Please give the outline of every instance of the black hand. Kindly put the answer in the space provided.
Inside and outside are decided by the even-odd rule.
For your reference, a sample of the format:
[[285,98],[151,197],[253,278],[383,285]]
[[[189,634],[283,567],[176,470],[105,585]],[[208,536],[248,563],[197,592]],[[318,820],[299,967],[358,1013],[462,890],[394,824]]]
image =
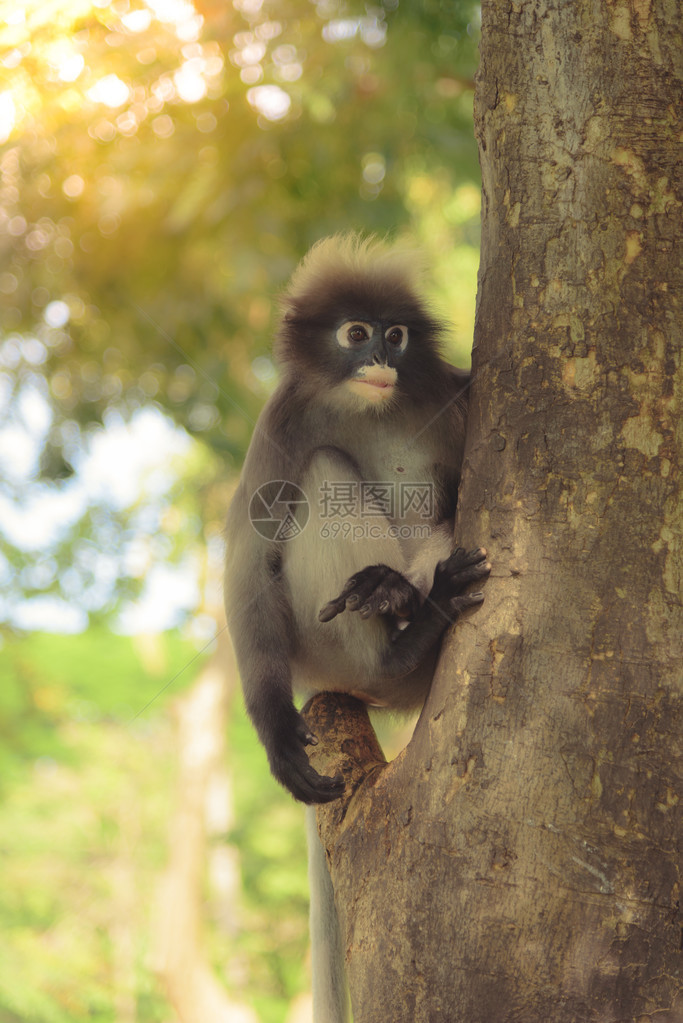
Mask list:
[[473,582],[487,577],[492,567],[487,560],[487,551],[481,547],[467,553],[463,548],[458,548],[446,559],[438,563],[436,567],[433,585],[429,595],[428,600],[445,609],[458,613],[468,607],[481,603],[483,598],[482,592],[464,593],[466,587]]
[[324,622],[330,621],[344,610],[358,611],[361,618],[366,619],[376,614],[409,617],[415,612],[420,602],[419,592],[403,575],[387,566],[381,564],[367,567],[349,579],[339,595],[327,604],[319,613],[319,621]]
[[344,781],[342,776],[329,777],[321,775],[311,766],[304,746],[317,744],[317,739],[310,731],[301,716],[292,708],[294,715],[287,715],[288,720],[285,726],[281,725],[266,744],[269,761],[273,775],[297,800],[309,804],[329,802],[340,797],[344,791]]

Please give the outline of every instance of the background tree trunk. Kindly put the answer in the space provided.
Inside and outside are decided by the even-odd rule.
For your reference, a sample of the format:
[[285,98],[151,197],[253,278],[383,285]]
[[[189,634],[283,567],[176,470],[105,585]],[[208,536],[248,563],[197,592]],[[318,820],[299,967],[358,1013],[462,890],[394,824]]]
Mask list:
[[[202,916],[210,823],[210,803],[217,802],[225,814],[229,791],[224,775],[226,730],[229,693],[235,682],[234,657],[224,622],[219,619],[215,653],[204,665],[194,686],[175,705],[178,728],[179,764],[177,802],[172,828],[168,863],[159,887],[153,937],[154,945],[153,964],[180,1023],[258,1023],[256,1012],[230,997],[214,974],[202,940]],[[217,799],[211,800],[213,786],[218,788]]]
[[683,503],[680,460],[683,450],[679,240],[682,234],[680,148],[675,120],[681,109],[680,10],[675,0],[517,2],[490,0],[482,4],[482,60],[475,103],[483,182],[483,230],[471,414],[458,531],[459,543],[488,546],[494,567],[483,608],[467,617],[447,639],[433,689],[408,750],[387,767],[352,743],[357,713],[346,713],[335,757],[369,773],[349,802],[318,811],[347,944],[347,962],[356,1023],[503,1023],[507,1021],[680,1021],[683,1017],[680,977],[682,922],[679,908],[681,759],[679,710],[683,661]]

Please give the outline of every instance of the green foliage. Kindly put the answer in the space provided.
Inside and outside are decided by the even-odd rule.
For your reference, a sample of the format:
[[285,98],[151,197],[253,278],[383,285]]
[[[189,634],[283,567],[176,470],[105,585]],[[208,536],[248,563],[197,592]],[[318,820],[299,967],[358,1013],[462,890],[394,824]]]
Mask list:
[[[62,738],[68,748],[68,757],[39,758],[32,771],[10,788],[1,806],[3,883],[0,899],[0,1019],[69,1022],[90,1018],[117,1021],[117,1004],[134,979],[135,965],[146,974],[148,899],[139,900],[134,892],[149,890],[162,861],[169,803],[170,736],[168,726],[148,729],[144,741],[115,725],[94,725],[83,722],[65,729]],[[155,994],[156,1011],[148,1011],[145,1020],[161,1019],[162,998]],[[130,943],[130,961],[122,962],[120,943]]]
[[[388,0],[371,7],[352,0],[207,0],[172,5],[140,0],[70,0],[57,4],[29,0],[8,9],[0,27],[0,386],[2,450],[0,481],[0,619],[24,600],[52,595],[81,608],[97,624],[83,636],[4,635],[0,669],[0,1023],[128,1019],[152,1023],[172,1018],[151,970],[149,940],[154,882],[163,863],[173,796],[174,739],[168,713],[172,699],[194,677],[196,649],[175,636],[134,640],[107,632],[101,620],[140,592],[153,564],[181,561],[216,543],[228,495],[222,480],[240,465],[256,416],[275,379],[269,356],[278,293],[302,253],[320,236],[343,229],[411,234],[422,244],[436,269],[432,296],[440,312],[455,323],[452,359],[467,364],[476,281],[479,179],[471,111],[479,6],[468,0]],[[302,812],[276,784],[241,708],[230,719],[229,752],[235,792],[235,828],[220,840],[241,853],[242,889],[230,928],[216,914],[207,931],[216,974],[267,1023],[282,1023],[293,995],[306,988],[307,906]],[[29,519],[44,498],[47,516],[82,483],[84,452],[103,426],[129,420],[150,407],[160,409],[199,441],[156,488],[144,485],[128,503],[100,491],[54,533],[13,545],[8,523],[10,503]],[[8,472],[6,458],[18,445],[20,473]]]
[[[133,1006],[141,1023],[168,1020],[169,1011],[151,969],[150,930],[156,884],[168,854],[167,836],[174,795],[175,738],[168,711],[179,691],[194,679],[199,664],[194,647],[171,634],[142,642],[96,629],[78,636],[33,635],[6,645],[0,665],[0,717],[2,721],[0,813],[0,1020],[4,1023],[70,1023],[91,1018],[119,1021],[124,1006]],[[301,809],[272,781],[264,755],[238,701],[230,720],[228,751],[234,783],[236,827],[214,841],[239,849],[243,884],[238,904],[230,904],[230,925],[221,923],[217,900],[211,898],[206,940],[218,975],[224,975],[235,996],[255,1007],[264,1023],[282,1023],[293,996],[306,989],[307,911],[306,860]],[[132,718],[155,695],[159,696],[136,718]]]
[[276,1023],[283,1019],[283,1008],[297,993],[309,985],[304,970],[308,941],[308,893],[306,871],[307,860],[302,809],[272,779],[262,747],[254,739],[253,727],[247,718],[240,700],[232,712],[229,740],[230,760],[239,767],[234,776],[235,826],[228,839],[245,852],[242,861],[242,878],[245,933],[240,937],[240,947],[247,954],[250,1000],[265,1023]]
[[[0,892],[0,1020],[48,1023],[90,1018],[117,1021],[119,999],[135,977],[140,976],[139,1006],[146,1004],[144,1020],[163,1019],[163,1001],[154,990],[144,958],[147,954],[149,898],[135,895],[149,890],[165,856],[165,839],[172,792],[173,735],[160,709],[183,682],[161,693],[153,711],[131,723],[131,717],[195,656],[192,645],[172,635],[158,637],[156,649],[146,651],[130,639],[95,629],[78,637],[34,634],[28,639],[6,641],[0,666],[1,780],[0,843],[3,883]],[[129,960],[122,961],[118,942],[130,943]]]
[[0,33],[0,266],[0,428],[4,447],[10,447],[25,420],[31,394],[50,407],[46,423],[31,435],[39,454],[20,480],[0,471],[0,580],[5,582],[0,618],[10,622],[17,601],[52,595],[94,617],[111,615],[122,601],[140,596],[141,579],[126,572],[126,551],[140,534],[157,561],[170,560],[195,543],[202,529],[178,531],[177,543],[138,508],[121,509],[93,497],[81,517],[41,551],[15,550],[3,521],[2,498],[24,506],[46,495],[63,498],[95,428],[154,405],[219,455],[223,476],[239,467],[260,407],[274,383],[269,354],[280,289],[303,252],[323,234],[348,228],[391,233],[409,231],[422,243],[437,269],[433,298],[456,326],[453,358],[467,364],[473,314],[478,212],[478,170],[471,109],[479,10],[470,0],[387,0],[371,8],[354,0],[206,0],[168,5],[127,0],[70,0],[56,5],[30,0],[9,10]]
[[[198,3],[199,19],[188,5],[167,21],[127,2],[95,5],[73,0],[50,17],[43,3],[29,0],[24,21],[4,28],[15,124],[0,164],[6,257],[2,279],[3,321],[9,328],[34,334],[39,343],[21,347],[14,378],[41,371],[49,382],[51,400],[58,410],[44,461],[45,472],[60,472],[60,421],[99,422],[112,404],[131,410],[153,400],[227,456],[241,457],[263,393],[252,367],[253,356],[268,349],[274,314],[272,297],[304,250],[321,235],[348,227],[384,231],[415,225],[406,200],[415,171],[440,175],[449,188],[479,178],[471,124],[471,77],[476,67],[477,3],[392,2],[370,9],[342,0],[267,0],[234,4]],[[442,239],[451,249],[460,239],[453,229]]]
[[73,762],[73,750],[64,740],[64,728],[73,721],[91,723],[114,720],[125,726],[143,716],[159,700],[161,705],[188,685],[196,671],[198,656],[192,645],[173,633],[147,638],[114,637],[102,627],[94,627],[77,637],[35,633],[28,639],[9,634],[5,637],[0,660],[0,784],[36,758],[51,758]]

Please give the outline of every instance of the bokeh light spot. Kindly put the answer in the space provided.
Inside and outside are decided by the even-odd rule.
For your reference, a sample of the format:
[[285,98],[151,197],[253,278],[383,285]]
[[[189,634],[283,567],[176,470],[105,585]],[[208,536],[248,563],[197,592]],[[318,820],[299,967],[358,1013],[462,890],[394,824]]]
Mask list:
[[55,300],[48,303],[44,311],[44,319],[47,325],[54,328],[60,328],[66,325],[70,317],[70,312],[68,304],[61,300]]

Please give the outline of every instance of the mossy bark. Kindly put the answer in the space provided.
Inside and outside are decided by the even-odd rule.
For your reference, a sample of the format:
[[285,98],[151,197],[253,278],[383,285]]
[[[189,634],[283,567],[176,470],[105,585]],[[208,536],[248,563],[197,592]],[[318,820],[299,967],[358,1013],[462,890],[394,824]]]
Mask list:
[[681,691],[683,682],[683,395],[680,238],[683,234],[679,124],[682,94],[680,8],[674,0],[487,1],[482,4],[482,45],[474,111],[483,175],[483,228],[471,411],[459,514],[458,543],[487,546],[494,567],[483,606],[448,635],[433,688],[408,749],[389,766],[348,746],[365,726],[362,711],[342,715],[342,746],[357,772],[352,796],[318,812],[347,944],[347,964],[356,1023],[677,1022],[683,1018],[680,976],[683,919],[680,910]]

